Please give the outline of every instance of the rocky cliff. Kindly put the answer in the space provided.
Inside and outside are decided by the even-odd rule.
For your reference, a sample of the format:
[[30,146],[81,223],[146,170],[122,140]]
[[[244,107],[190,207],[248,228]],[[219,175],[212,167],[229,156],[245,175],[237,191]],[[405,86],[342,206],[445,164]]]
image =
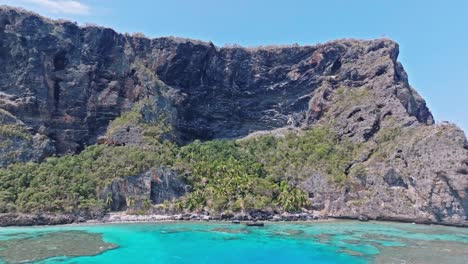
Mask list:
[[[13,116],[33,134],[42,134],[54,142],[56,152],[60,154],[80,151],[84,145],[95,144],[97,136],[104,134],[109,122],[131,107],[136,102],[154,94],[162,93],[162,84],[167,86],[164,96],[175,110],[171,119],[182,143],[195,139],[234,138],[244,136],[254,131],[278,128],[293,122],[296,126],[312,124],[318,120],[327,106],[326,101],[332,90],[340,87],[351,88],[364,87],[378,91],[380,100],[378,109],[363,109],[363,113],[393,111],[400,122],[410,125],[414,123],[433,124],[433,119],[423,100],[409,87],[405,72],[397,61],[398,45],[390,40],[363,41],[353,40],[336,41],[316,46],[299,46],[244,49],[235,47],[219,48],[210,43],[176,38],[163,38],[149,39],[118,34],[111,29],[96,27],[81,27],[69,22],[51,21],[38,16],[2,7],[0,24],[1,44],[0,85],[2,109]],[[371,115],[353,137],[371,137],[373,131],[365,132],[373,125],[375,113]]]
[[[306,130],[318,126],[327,126],[341,139],[358,145],[356,157],[344,168],[347,179],[345,185],[332,183],[321,172],[307,172],[294,184],[309,194],[311,209],[325,215],[339,217],[361,217],[466,225],[468,218],[468,145],[463,131],[450,124],[436,124],[424,101],[409,84],[407,75],[398,60],[398,44],[389,39],[366,40],[339,40],[313,46],[298,46],[245,48],[241,47],[216,47],[212,43],[171,37],[151,39],[117,33],[111,29],[94,26],[82,27],[68,21],[53,21],[25,11],[6,7],[0,7],[0,165],[31,161],[42,162],[46,157],[81,152],[86,146],[98,143],[110,145],[144,145],[143,128],[139,124],[113,121],[137,109],[137,116],[147,123],[163,122],[170,127],[165,138],[182,145],[198,140],[237,139],[253,134],[283,135],[285,128],[296,131]],[[131,181],[119,179],[109,186],[114,196]],[[129,175],[145,182],[144,193],[152,193],[151,180],[141,176]],[[153,194],[148,196],[155,204],[165,197]],[[126,206],[115,199],[112,208]]]

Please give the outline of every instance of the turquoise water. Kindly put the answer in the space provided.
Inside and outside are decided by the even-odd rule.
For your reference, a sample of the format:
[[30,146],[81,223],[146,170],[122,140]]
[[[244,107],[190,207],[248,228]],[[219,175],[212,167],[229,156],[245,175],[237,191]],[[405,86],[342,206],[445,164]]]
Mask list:
[[[0,255],[4,261],[11,260],[18,248],[11,245],[15,243],[23,250],[21,254],[33,253],[33,248],[29,249],[23,247],[34,247],[43,255],[48,250],[54,250],[55,257],[40,260],[36,263],[348,263],[412,263],[465,263],[468,258],[468,229],[460,228],[376,222],[334,221],[310,223],[267,223],[265,227],[249,227],[227,223],[202,223],[196,222],[124,224],[95,225],[16,228],[0,228]],[[92,235],[115,247],[93,256],[66,257],[59,254],[72,254],[73,250],[87,250],[94,245],[88,244],[85,236],[81,242],[78,234]],[[35,240],[44,238],[51,234],[55,235],[54,240],[61,239],[65,241],[75,238],[70,248],[57,248],[57,245],[43,245],[51,239],[30,244]],[[103,251],[102,245],[95,245]],[[56,253],[61,250],[68,253]],[[37,249],[38,245],[46,247]]]

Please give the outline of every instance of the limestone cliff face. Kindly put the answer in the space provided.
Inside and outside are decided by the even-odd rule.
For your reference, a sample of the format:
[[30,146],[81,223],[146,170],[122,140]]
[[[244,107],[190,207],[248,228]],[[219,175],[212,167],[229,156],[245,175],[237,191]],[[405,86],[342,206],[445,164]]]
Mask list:
[[[176,110],[171,119],[182,143],[195,139],[232,138],[244,136],[254,131],[274,129],[288,124],[307,125],[317,121],[326,107],[327,87],[343,87],[352,88],[366,86],[382,93],[382,103],[396,112],[409,123],[431,124],[433,119],[423,100],[409,87],[405,72],[397,61],[398,45],[390,40],[361,41],[355,40],[336,41],[316,46],[298,46],[249,49],[241,48],[218,48],[210,43],[183,39],[169,38],[146,39],[119,34],[110,29],[97,27],[79,27],[73,23],[51,21],[35,15],[3,7],[0,11],[0,107],[14,116],[33,134],[42,134],[54,141],[57,154],[80,151],[84,145],[95,143],[96,137],[105,133],[108,123],[130,108],[132,104],[151,95],[161,93],[161,82],[169,87],[164,96]],[[322,96],[311,101],[312,96],[318,93]],[[391,103],[385,100],[390,97],[394,98]]]
[[159,168],[154,168],[135,176],[130,176],[124,179],[114,179],[100,194],[101,198],[109,203],[109,207],[111,211],[119,211],[136,208],[143,208],[153,203],[158,204],[178,198],[185,194],[186,190],[186,186],[180,176],[174,171],[167,168],[161,167]]
[[[175,140],[182,144],[196,139],[239,138],[255,132],[287,127],[305,128],[319,124],[327,124],[342,137],[365,145],[360,158],[347,168],[358,178],[351,189],[329,185],[322,175],[308,175],[301,186],[309,192],[316,210],[335,216],[350,217],[365,215],[372,218],[414,220],[455,224],[466,223],[468,216],[468,146],[463,132],[452,125],[434,125],[434,120],[423,99],[410,87],[406,73],[398,60],[398,44],[388,39],[366,40],[339,40],[313,46],[267,47],[253,48],[231,47],[220,48],[206,42],[175,38],[159,38],[151,39],[119,34],[111,29],[98,27],[80,27],[73,23],[49,20],[34,14],[6,7],[0,7],[0,121],[2,127],[13,124],[16,130],[26,131],[27,137],[14,133],[1,133],[2,140],[11,142],[0,148],[1,167],[13,162],[32,160],[39,161],[50,155],[80,152],[84,146],[96,143],[98,137],[105,134],[109,123],[140,101],[155,98],[152,103],[155,109],[163,109],[173,129]],[[128,130],[118,132],[121,139],[130,144],[135,141]],[[387,131],[393,131],[398,135],[388,140]],[[30,154],[10,156],[11,151]]]
[[398,133],[394,138],[387,141],[382,138],[389,136],[383,131],[365,144],[359,158],[352,163],[348,169],[349,182],[344,186],[335,186],[326,181],[324,175],[316,174],[309,175],[300,185],[309,192],[314,210],[322,211],[329,216],[357,218],[362,217],[373,219],[393,220],[426,223],[438,223],[467,226],[468,212],[468,145],[464,133],[458,128],[449,124],[440,125],[412,127],[397,129]]

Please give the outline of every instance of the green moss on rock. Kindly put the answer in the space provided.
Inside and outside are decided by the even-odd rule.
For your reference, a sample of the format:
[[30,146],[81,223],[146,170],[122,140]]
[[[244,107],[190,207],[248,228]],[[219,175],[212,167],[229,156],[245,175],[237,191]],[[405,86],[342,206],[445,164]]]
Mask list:
[[12,138],[10,137],[22,139],[29,140],[33,137],[32,136],[27,130],[24,126],[19,125],[15,124],[3,124],[5,125],[0,125],[0,136],[2,136],[8,138]]

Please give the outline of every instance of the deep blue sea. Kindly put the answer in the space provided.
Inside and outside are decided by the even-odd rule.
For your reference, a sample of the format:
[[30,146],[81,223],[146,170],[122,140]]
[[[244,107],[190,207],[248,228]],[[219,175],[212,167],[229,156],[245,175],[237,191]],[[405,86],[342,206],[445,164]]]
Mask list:
[[48,227],[0,228],[0,263],[20,263],[24,262],[43,263],[233,263],[432,263],[468,263],[468,229],[462,228],[379,222],[331,221],[329,222],[295,223],[268,223],[263,227],[248,227],[241,224],[201,222],[156,223],[89,225],[73,225]]

